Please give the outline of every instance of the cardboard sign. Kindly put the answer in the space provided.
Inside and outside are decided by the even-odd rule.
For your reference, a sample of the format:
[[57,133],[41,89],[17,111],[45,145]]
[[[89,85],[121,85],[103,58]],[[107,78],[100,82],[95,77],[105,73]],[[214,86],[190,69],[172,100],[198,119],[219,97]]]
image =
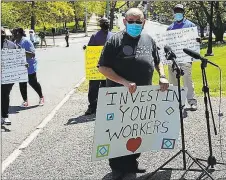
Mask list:
[[165,57],[166,53],[164,51],[164,46],[166,45],[170,46],[172,50],[175,54],[177,56],[176,61],[179,63],[185,63],[195,61],[195,59],[194,59],[183,52],[183,49],[186,48],[190,49],[198,53],[200,53],[200,45],[196,40],[197,37],[198,39],[198,32],[197,27],[191,27],[193,28],[188,28],[173,30],[167,31],[163,33],[158,33],[150,32],[150,34],[153,38],[160,49],[159,52],[160,59],[162,60],[163,64],[171,64],[171,60],[167,61]]
[[[160,91],[159,86],[139,86],[134,94],[130,94],[126,87],[100,88],[99,93],[96,117],[95,132],[92,157],[93,161],[123,156],[153,150],[171,150],[175,148],[175,145],[179,136],[180,124],[178,94],[177,87],[171,86],[167,91],[163,92]],[[183,104],[184,104],[186,99],[187,89],[181,88]]]
[[97,65],[99,61],[100,56],[103,48],[103,46],[87,46],[86,51],[86,58],[85,62],[86,72],[86,79],[89,80],[104,80],[106,79],[104,75],[101,74],[98,70]]
[[25,68],[26,61],[26,57],[25,50],[23,49],[3,49],[1,52],[1,84],[5,84],[23,82],[28,82],[28,71],[26,67]]

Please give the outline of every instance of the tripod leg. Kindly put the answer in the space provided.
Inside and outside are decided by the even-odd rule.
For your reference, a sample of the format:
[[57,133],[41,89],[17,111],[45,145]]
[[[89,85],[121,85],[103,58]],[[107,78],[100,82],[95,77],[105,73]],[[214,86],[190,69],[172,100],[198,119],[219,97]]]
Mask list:
[[188,152],[186,152],[189,157],[193,159],[196,164],[203,170],[203,174],[204,173],[212,180],[214,180],[214,178],[210,175],[208,171],[202,167],[202,165],[195,159],[197,158],[193,158]]
[[177,153],[167,161],[161,166],[153,172],[148,176],[146,177],[148,178],[144,178],[147,180],[151,177],[153,176],[167,164],[179,155],[182,151],[181,150]]
[[193,161],[186,171],[185,171],[181,177],[182,180],[186,174],[195,162]]
[[[197,180],[201,180],[205,175],[205,173],[203,171],[198,178],[197,179]],[[208,170],[210,166],[209,164],[206,168],[206,170]]]

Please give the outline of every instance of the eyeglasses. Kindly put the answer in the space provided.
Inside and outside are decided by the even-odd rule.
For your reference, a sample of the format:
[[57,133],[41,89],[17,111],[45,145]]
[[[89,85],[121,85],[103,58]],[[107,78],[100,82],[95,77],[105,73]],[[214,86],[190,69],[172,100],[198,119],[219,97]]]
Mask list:
[[138,20],[136,21],[128,21],[127,20],[128,24],[134,24],[132,23],[141,24],[144,22]]

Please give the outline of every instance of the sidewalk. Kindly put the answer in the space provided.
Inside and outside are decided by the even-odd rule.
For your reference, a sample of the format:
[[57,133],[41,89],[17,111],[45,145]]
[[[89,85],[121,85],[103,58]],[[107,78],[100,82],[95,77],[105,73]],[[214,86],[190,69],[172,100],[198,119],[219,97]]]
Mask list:
[[[33,180],[38,179],[53,180],[58,179],[69,180],[111,180],[111,173],[107,160],[91,162],[91,156],[95,122],[95,116],[83,116],[84,113],[88,105],[86,93],[75,92],[68,101],[59,111],[51,122],[45,127],[43,132],[36,138],[32,144],[25,149],[21,155],[4,173],[2,177],[4,180],[13,179],[28,179]],[[188,112],[188,118],[184,119],[185,123],[185,132],[186,146],[188,150],[193,156],[201,158],[208,158],[208,146],[206,130],[206,122],[204,116],[203,100],[199,98],[199,110],[196,112]],[[147,169],[147,174],[138,174],[137,180],[143,180],[167,160],[180,150],[180,143],[175,151],[167,151],[149,152],[143,153],[139,159],[140,164],[144,165]],[[153,178],[148,180],[178,180],[183,171],[161,171]],[[215,137],[212,133],[214,154],[218,161],[222,161],[221,159],[219,143],[219,135]],[[214,172],[213,177],[217,180],[226,180],[226,168],[222,166],[216,166],[216,170],[224,168],[224,170]],[[221,134],[224,135],[222,144],[222,148],[224,159],[226,159],[226,141],[225,137],[226,131],[226,121],[222,121]],[[182,157],[180,156],[169,164],[169,167],[182,168]],[[193,179],[201,173],[192,173],[190,172],[186,178]],[[217,99],[212,98],[212,102],[213,108],[217,107],[218,103]],[[226,99],[223,99],[222,105],[225,106],[221,109],[226,109]]]

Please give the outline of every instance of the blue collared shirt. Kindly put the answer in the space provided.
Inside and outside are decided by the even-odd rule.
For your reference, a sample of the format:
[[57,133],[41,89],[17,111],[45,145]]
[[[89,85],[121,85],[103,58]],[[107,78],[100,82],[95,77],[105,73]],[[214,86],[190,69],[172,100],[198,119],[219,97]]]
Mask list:
[[181,23],[175,22],[170,25],[167,29],[167,31],[170,30],[181,29],[185,28],[196,27],[196,25],[190,21],[186,19],[184,19]]

